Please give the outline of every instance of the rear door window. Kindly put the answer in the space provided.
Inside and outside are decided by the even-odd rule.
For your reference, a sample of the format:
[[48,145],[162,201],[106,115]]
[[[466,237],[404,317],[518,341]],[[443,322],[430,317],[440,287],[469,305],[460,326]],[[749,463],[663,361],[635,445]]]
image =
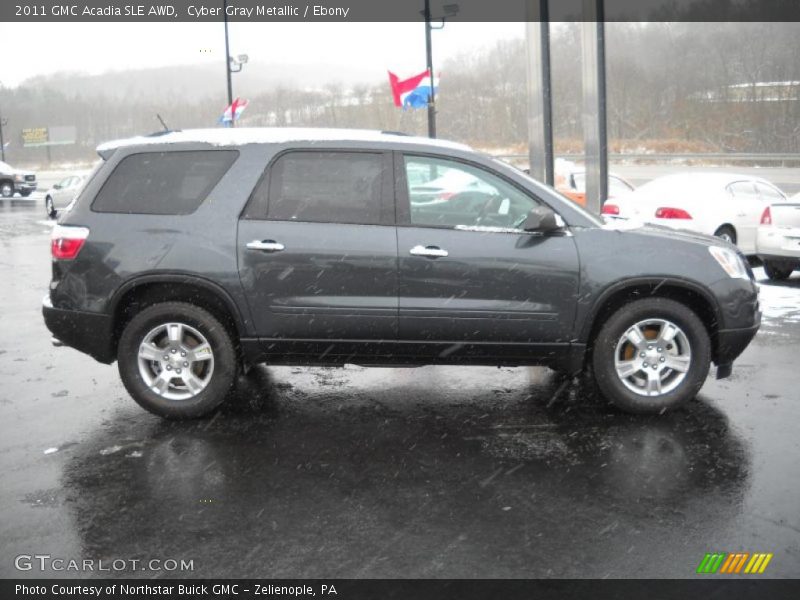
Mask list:
[[728,190],[734,198],[752,200],[757,200],[758,196],[753,183],[748,181],[734,182],[728,186]]
[[760,194],[762,199],[769,203],[777,203],[786,201],[785,196],[778,190],[768,185],[758,182],[756,186]]
[[[381,195],[385,177],[391,177],[391,173],[387,173],[382,153],[356,152],[293,151],[281,156],[275,161],[265,182],[268,183],[267,218],[271,220],[315,222],[329,222],[353,224],[379,224],[381,220]],[[264,192],[257,190],[256,194]]]
[[98,212],[173,215],[183,215],[192,213],[198,208],[229,169],[238,156],[238,150],[202,150],[198,151],[147,152],[130,155],[122,159],[103,185],[92,205],[92,210]]

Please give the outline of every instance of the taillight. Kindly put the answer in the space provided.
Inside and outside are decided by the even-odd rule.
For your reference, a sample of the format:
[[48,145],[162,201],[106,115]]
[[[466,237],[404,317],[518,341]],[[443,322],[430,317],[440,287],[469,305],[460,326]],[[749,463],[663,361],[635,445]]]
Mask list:
[[51,255],[54,260],[74,260],[83,246],[89,234],[89,228],[81,227],[55,225],[51,235]]
[[679,208],[669,207],[659,207],[655,213],[655,218],[670,219],[692,219],[692,216],[688,212],[684,210]]
[[458,194],[455,192],[446,191],[448,192],[443,192],[439,194],[438,199],[443,200],[448,200]]
[[764,210],[761,216],[760,223],[762,225],[772,225],[771,211],[768,205]]
[[620,210],[618,205],[612,203],[606,202],[603,206],[601,210],[601,214],[612,215],[620,215]]

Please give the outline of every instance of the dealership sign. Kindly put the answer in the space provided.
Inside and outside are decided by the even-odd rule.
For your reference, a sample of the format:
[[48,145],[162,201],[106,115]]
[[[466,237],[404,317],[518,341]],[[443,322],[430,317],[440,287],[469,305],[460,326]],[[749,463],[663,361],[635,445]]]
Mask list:
[[27,128],[21,131],[22,143],[23,147],[30,147],[75,144],[77,135],[76,126],[51,126],[47,127]]

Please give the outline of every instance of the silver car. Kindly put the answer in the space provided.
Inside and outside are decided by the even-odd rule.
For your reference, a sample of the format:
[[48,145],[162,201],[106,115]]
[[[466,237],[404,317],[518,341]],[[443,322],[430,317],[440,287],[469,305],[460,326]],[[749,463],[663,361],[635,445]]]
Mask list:
[[45,201],[45,207],[46,213],[49,218],[55,218],[59,210],[63,210],[68,206],[82,186],[86,179],[86,174],[77,174],[66,177],[54,185],[46,192]]
[[769,278],[775,280],[783,280],[788,278],[794,270],[800,268],[800,193],[787,200],[774,201],[768,206],[763,211],[757,233],[756,250],[759,257],[763,262],[765,271]]

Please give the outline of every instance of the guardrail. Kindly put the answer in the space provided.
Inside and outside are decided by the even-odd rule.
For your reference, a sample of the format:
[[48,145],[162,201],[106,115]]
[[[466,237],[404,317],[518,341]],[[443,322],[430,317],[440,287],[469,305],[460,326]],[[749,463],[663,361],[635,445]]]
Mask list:
[[[730,162],[749,162],[757,164],[778,164],[783,167],[788,163],[800,164],[800,154],[759,153],[609,153],[609,160],[614,162],[625,161],[655,162],[699,160],[709,162],[725,163]],[[528,160],[528,154],[501,154],[492,156],[504,160]],[[583,160],[583,155],[567,154],[557,154],[555,157],[576,160]]]

